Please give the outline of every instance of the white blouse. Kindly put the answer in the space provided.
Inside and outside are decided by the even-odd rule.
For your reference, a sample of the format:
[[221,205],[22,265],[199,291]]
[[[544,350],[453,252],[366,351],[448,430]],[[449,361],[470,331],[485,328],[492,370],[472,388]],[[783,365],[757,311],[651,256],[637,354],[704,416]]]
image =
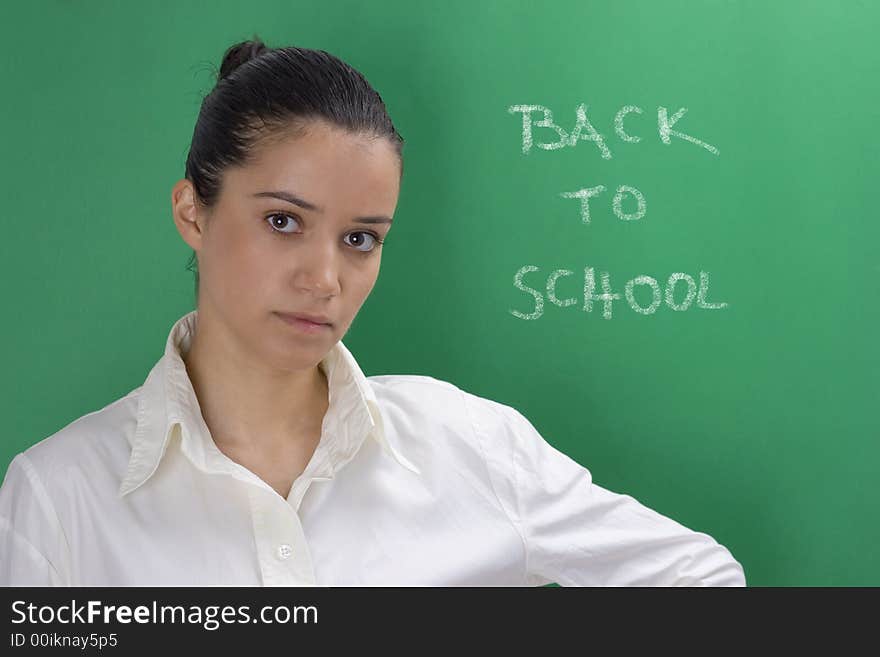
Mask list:
[[320,364],[328,378],[330,397],[318,447],[285,499],[259,477],[221,452],[211,439],[181,356],[188,350],[198,318],[194,310],[174,323],[163,354],[142,384],[121,399],[81,417],[13,458],[0,489],[0,586],[419,585],[541,585],[554,582],[564,586],[745,586],[744,570],[727,549],[706,534],[691,530],[632,499],[595,485],[588,470],[550,445],[518,410],[428,376],[390,375],[366,377],[340,340]]

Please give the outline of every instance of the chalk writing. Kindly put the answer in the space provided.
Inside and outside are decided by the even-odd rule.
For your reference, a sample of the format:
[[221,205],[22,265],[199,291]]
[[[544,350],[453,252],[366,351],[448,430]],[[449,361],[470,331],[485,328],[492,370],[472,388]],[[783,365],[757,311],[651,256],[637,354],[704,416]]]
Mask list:
[[[613,291],[609,271],[600,272],[601,293],[596,293],[596,279],[593,267],[585,267],[581,310],[591,314],[594,302],[602,302],[602,318],[611,320],[614,301],[625,299],[630,309],[642,315],[653,315],[665,301],[667,308],[680,312],[694,307],[715,310],[729,307],[727,302],[708,302],[709,272],[699,271],[699,285],[690,274],[675,271],[668,278],[664,289],[654,277],[640,274],[624,283],[623,293]],[[603,159],[612,159],[612,154],[604,136],[598,132],[587,116],[587,106],[582,103],[575,108],[575,124],[570,133],[556,123],[551,110],[543,105],[510,105],[507,113],[520,113],[522,120],[522,153],[527,156],[535,146],[533,128],[547,128],[556,133],[556,141],[536,143],[539,149],[552,150],[576,146],[580,140],[593,143]],[[578,297],[560,299],[557,294],[557,285],[560,278],[575,275],[571,269],[557,269],[548,274],[543,292],[524,284],[523,275],[541,271],[537,265],[525,265],[514,274],[514,287],[534,298],[534,308],[531,313],[509,308],[509,313],[520,319],[533,320],[543,316],[545,298],[554,305],[564,308],[578,304]],[[666,107],[657,106],[657,130],[661,142],[669,146],[675,138],[698,146],[717,156],[721,152],[714,145],[673,128],[685,115],[687,108],[681,107],[670,117]],[[647,204],[644,194],[633,185],[618,185],[611,204],[614,214],[620,221],[638,221],[646,216]],[[590,200],[606,192],[605,184],[558,193],[562,198],[579,200],[581,224],[590,225]],[[624,123],[629,114],[644,114],[640,106],[624,105],[616,112],[613,124],[614,132],[622,142],[639,143],[643,138],[628,131]],[[645,305],[636,296],[646,297],[639,289],[650,292],[650,301]],[[543,117],[535,121],[532,115],[539,111]],[[684,296],[675,296],[684,283]],[[624,209],[625,199],[629,210]]]
[[[594,267],[584,267],[581,311],[588,313],[593,312],[593,302],[602,302],[602,319],[611,319],[613,303],[625,298],[630,309],[640,314],[651,315],[657,312],[664,300],[668,309],[681,312],[691,308],[696,298],[696,308],[714,310],[729,307],[727,302],[711,302],[707,300],[709,289],[709,273],[704,271],[699,272],[699,285],[690,274],[676,272],[669,275],[664,290],[655,278],[645,275],[636,276],[625,283],[623,295],[613,291],[609,271],[600,271],[601,293],[597,293]],[[514,276],[514,286],[532,297],[534,301],[533,311],[526,313],[512,308],[508,311],[515,317],[526,320],[536,320],[544,314],[545,294],[523,282],[524,274],[541,271],[537,265],[527,265],[520,268]],[[547,300],[559,307],[574,306],[580,299],[573,297],[559,299],[557,295],[558,278],[575,275],[572,270],[558,269],[550,273],[544,286]],[[646,307],[637,301],[635,291],[637,286],[644,286],[651,291],[651,301]],[[683,281],[686,292],[676,300],[676,292],[679,281]]]
[[[575,124],[570,134],[554,122],[552,110],[542,105],[511,105],[508,109],[509,113],[522,113],[522,153],[528,155],[534,146],[533,127],[553,129],[559,139],[551,142],[540,142],[535,145],[544,150],[556,150],[566,147],[575,147],[579,141],[588,141],[594,143],[603,159],[612,159],[612,154],[603,135],[596,130],[587,116],[586,107],[582,102],[575,109],[576,119]],[[693,136],[672,128],[684,115],[688,110],[684,107],[679,108],[670,118],[666,107],[657,106],[657,130],[662,144],[671,145],[673,137],[692,143],[705,149],[715,155],[721,154],[718,148]],[[641,142],[641,137],[629,134],[624,127],[624,119],[629,113],[643,114],[642,109],[637,106],[628,105],[623,107],[616,113],[614,121],[614,131],[623,142],[636,143]],[[541,112],[544,117],[534,122],[532,114],[536,112]]]
[[[638,220],[644,217],[647,210],[646,201],[643,194],[635,187],[627,185],[620,185],[617,190],[612,202],[612,208],[615,214],[620,220],[629,221]],[[590,224],[589,199],[602,193],[606,189],[604,185],[598,185],[593,187],[580,189],[572,192],[563,192],[559,195],[564,198],[578,198],[581,202],[580,206],[582,223]],[[623,212],[623,200],[626,193],[635,198],[637,205],[636,211],[631,213]]]

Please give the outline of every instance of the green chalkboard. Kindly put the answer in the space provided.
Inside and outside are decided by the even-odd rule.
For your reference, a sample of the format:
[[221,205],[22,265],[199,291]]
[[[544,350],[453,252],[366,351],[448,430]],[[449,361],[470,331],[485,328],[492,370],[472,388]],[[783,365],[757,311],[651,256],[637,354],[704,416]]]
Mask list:
[[368,374],[427,374],[520,409],[552,444],[589,468],[595,481],[716,538],[743,564],[749,585],[880,585],[878,480],[880,381],[877,196],[880,50],[875,46],[880,7],[868,2],[757,1],[361,2],[249,2],[116,4],[33,2],[7,9],[0,31],[2,77],[2,287],[4,306],[0,469],[14,454],[138,386],[161,354],[170,325],[194,304],[189,254],[170,217],[170,188],[180,177],[199,104],[227,45],[257,34],[271,46],[294,45],[328,50],[362,71],[382,95],[406,144],[402,192],[376,287],[344,340]]

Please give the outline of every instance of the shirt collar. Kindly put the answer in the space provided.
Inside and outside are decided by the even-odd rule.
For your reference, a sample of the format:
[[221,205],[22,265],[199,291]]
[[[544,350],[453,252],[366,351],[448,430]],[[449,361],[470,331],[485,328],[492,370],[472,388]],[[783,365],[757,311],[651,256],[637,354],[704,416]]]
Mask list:
[[[188,351],[198,320],[198,310],[193,310],[177,320],[169,333],[164,354],[149,373],[138,395],[137,423],[127,470],[119,490],[119,495],[123,496],[137,488],[153,475],[165,453],[172,435],[180,435],[182,450],[198,468],[214,472],[221,471],[246,479],[249,473],[221,453],[211,438],[181,355]],[[329,400],[324,434],[315,452],[316,466],[315,476],[332,477],[339,468],[352,459],[367,437],[372,436],[389,455],[401,465],[417,474],[422,474],[389,439],[385,431],[382,415],[374,391],[351,353],[340,339],[319,364],[328,378]]]

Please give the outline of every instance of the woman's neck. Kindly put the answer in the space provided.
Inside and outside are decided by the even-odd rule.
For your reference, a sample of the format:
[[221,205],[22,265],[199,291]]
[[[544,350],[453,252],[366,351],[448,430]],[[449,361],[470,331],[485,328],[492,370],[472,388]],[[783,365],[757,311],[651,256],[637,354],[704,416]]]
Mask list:
[[275,453],[289,449],[292,442],[313,440],[316,430],[319,434],[329,404],[328,381],[321,367],[317,365],[304,370],[283,372],[265,367],[237,349],[231,340],[222,339],[220,333],[200,319],[188,351],[182,357],[208,429],[217,446],[252,453]]

